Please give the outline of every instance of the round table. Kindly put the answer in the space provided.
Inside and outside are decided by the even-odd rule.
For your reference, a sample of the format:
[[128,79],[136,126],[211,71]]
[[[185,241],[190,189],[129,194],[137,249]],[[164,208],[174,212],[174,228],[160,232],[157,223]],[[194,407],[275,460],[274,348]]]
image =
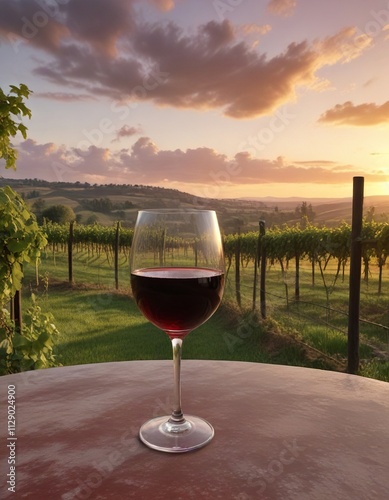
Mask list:
[[[240,362],[182,360],[182,391],[184,412],[205,418],[215,427],[215,437],[209,445],[190,453],[170,454],[149,449],[138,440],[139,426],[151,417],[170,413],[172,397],[172,361],[138,361],[94,364],[50,369],[0,377],[1,411],[1,498],[66,500],[81,499],[211,499],[354,500],[389,499],[389,384],[352,375],[297,367]],[[12,406],[16,407],[15,428],[7,428],[7,412],[12,415]],[[7,395],[14,391],[15,405],[7,406]],[[12,486],[12,472],[16,494],[7,489]]]

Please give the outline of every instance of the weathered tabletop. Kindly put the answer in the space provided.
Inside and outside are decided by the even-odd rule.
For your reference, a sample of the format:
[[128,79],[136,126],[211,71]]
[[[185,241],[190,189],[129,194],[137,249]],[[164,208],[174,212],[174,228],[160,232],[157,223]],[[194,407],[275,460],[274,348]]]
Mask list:
[[[286,499],[300,500],[389,499],[389,384],[356,376],[305,368],[238,362],[182,360],[183,411],[206,419],[215,427],[215,437],[209,445],[194,452],[179,454],[162,453],[145,447],[137,437],[140,425],[153,416],[169,413],[172,396],[172,361],[139,361],[95,364],[51,369],[0,377],[1,423],[1,498],[34,499],[171,499]],[[14,431],[7,426],[7,395],[8,387],[15,387],[16,425]],[[8,490],[12,483],[6,483],[15,457],[15,493]]]

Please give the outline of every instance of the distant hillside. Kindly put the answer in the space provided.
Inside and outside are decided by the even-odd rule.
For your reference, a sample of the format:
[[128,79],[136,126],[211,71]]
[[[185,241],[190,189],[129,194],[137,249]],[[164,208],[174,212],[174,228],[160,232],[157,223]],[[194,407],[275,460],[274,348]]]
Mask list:
[[[34,179],[17,180],[0,178],[0,186],[9,185],[24,197],[29,206],[33,208],[37,201],[46,208],[53,205],[62,204],[72,207],[79,222],[84,224],[96,222],[109,225],[120,219],[125,226],[133,227],[138,210],[149,208],[193,208],[212,209],[217,212],[222,229],[227,233],[257,229],[259,220],[265,220],[268,227],[285,223],[294,224],[300,220],[296,210],[304,202],[310,205],[315,216],[313,222],[319,225],[335,226],[344,221],[351,222],[351,199],[288,199],[276,198],[254,199],[213,199],[199,197],[173,189],[139,185],[100,185],[84,183],[47,182]],[[389,197],[366,197],[364,205],[366,213],[374,214],[375,220],[389,220]]]

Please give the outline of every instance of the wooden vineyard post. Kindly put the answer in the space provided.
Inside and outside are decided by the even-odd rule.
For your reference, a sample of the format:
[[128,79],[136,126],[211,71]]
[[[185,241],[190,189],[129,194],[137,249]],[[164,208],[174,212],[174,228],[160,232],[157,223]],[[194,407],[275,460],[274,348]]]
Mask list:
[[266,319],[266,288],[265,290],[266,284],[266,250],[263,236],[265,235],[266,228],[264,219],[259,222],[260,234],[260,310],[262,319]]
[[238,236],[235,249],[235,284],[236,300],[239,307],[241,307],[241,296],[240,275],[240,258],[241,244],[240,229],[240,225],[238,225]]
[[236,229],[236,233],[237,237],[236,240],[234,253],[235,263],[235,294],[236,302],[240,308],[242,305],[242,298],[240,286],[240,260],[241,254],[240,256],[241,246],[241,220],[237,218],[235,219]]
[[73,283],[73,238],[74,240],[73,231],[74,223],[73,221],[69,223],[69,228],[68,249],[68,275],[69,283]]
[[258,268],[260,257],[259,253],[260,251],[260,232],[258,235],[257,245],[254,262],[254,272],[253,289],[252,310],[253,311],[255,311],[256,305],[256,300],[257,284]]
[[22,313],[21,298],[21,294],[20,290],[17,290],[11,300],[10,305],[10,315],[15,324],[15,328],[18,333],[21,333],[22,329]]
[[159,246],[158,250],[159,258],[159,265],[162,266],[164,265],[165,259],[165,245],[166,231],[164,228],[162,235],[162,239]]
[[349,304],[348,327],[348,363],[347,372],[353,374],[357,374],[359,367],[359,326],[360,304],[361,271],[362,251],[362,243],[361,238],[362,232],[364,177],[353,177],[353,184],[352,218],[351,239],[350,268],[349,291]]
[[299,252],[296,252],[295,259],[295,300],[299,302],[300,296],[300,256]]
[[118,221],[117,223],[115,235],[114,259],[115,277],[115,287],[117,291],[119,288],[119,251],[120,231],[120,222]]

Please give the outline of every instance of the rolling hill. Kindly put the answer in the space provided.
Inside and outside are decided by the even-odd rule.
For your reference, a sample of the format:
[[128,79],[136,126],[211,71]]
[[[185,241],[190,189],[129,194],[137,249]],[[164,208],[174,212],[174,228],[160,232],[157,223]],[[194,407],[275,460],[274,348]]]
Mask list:
[[[311,206],[314,217],[313,222],[318,225],[336,226],[343,221],[351,222],[351,199],[300,198],[226,199],[201,198],[178,190],[142,185],[91,185],[87,183],[78,183],[50,182],[33,179],[16,180],[0,178],[0,187],[9,185],[23,196],[31,208],[38,199],[46,207],[60,204],[69,206],[74,210],[78,221],[85,224],[94,222],[109,225],[118,220],[122,221],[123,225],[133,227],[138,210],[149,208],[196,208],[216,210],[223,230],[227,233],[257,229],[259,220],[265,220],[268,226],[285,223],[294,224],[300,220],[295,211],[303,202]],[[364,213],[374,215],[375,220],[384,221],[389,220],[389,196],[378,196],[376,197],[366,197],[364,201]]]

